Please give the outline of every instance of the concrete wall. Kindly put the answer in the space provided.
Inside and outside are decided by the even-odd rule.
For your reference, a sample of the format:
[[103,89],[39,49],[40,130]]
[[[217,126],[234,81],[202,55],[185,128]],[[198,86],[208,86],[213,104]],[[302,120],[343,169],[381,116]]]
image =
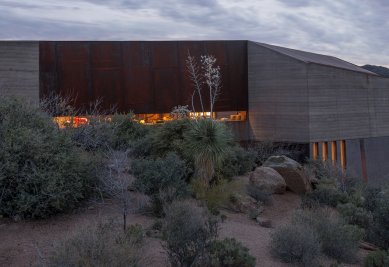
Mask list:
[[309,142],[309,119],[308,92],[306,75],[307,71],[307,66],[303,63],[258,45],[252,42],[248,42],[248,76],[249,126],[252,139],[260,141],[267,140],[283,142]]
[[34,102],[38,103],[39,99],[39,46],[38,42],[5,41],[1,41],[0,44],[0,94],[5,95],[15,95],[24,97]]
[[313,64],[308,64],[308,71],[309,103],[309,120],[310,142],[374,137],[385,136],[389,136],[389,79],[374,76],[356,72]]

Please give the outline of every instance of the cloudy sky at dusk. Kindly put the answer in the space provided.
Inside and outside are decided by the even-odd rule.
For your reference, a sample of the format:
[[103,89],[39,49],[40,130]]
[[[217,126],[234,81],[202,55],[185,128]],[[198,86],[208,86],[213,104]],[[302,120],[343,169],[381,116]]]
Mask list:
[[174,40],[189,39],[193,40],[210,39],[246,39],[336,56],[357,64],[371,64],[389,66],[389,0],[238,0],[92,0],[0,0],[0,39],[5,40]]

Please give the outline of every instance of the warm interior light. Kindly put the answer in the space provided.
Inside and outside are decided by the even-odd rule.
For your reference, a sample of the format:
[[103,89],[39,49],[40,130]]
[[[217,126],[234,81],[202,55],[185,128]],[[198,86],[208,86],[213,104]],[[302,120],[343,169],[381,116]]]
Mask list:
[[[134,114],[134,120],[142,124],[158,124],[177,119],[169,113],[161,113],[159,114]],[[86,116],[84,117],[74,116],[76,117],[68,116],[64,116],[60,117],[54,117],[53,119],[55,123],[57,123],[60,128],[71,127],[78,127],[82,125],[88,124],[91,118]],[[246,120],[247,111],[228,111],[224,112],[213,112],[213,118],[217,120],[224,121],[242,121]],[[190,112],[188,117],[192,119],[204,117],[208,118],[212,117],[210,112]],[[103,116],[106,120],[110,121],[112,118],[109,116]]]

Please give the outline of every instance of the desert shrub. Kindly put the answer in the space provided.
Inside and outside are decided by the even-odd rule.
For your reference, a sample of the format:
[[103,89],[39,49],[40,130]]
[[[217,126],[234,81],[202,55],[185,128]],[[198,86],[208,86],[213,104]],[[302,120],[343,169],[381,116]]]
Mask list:
[[344,262],[351,262],[355,261],[359,243],[365,232],[357,226],[345,224],[342,219],[329,209],[319,209],[317,210],[302,210],[296,213],[292,223],[308,227],[312,227],[318,235],[321,245],[322,252],[328,256]]
[[153,153],[159,156],[163,156],[170,152],[174,152],[182,157],[186,155],[184,151],[185,147],[184,142],[185,135],[186,135],[190,128],[190,120],[186,119],[180,119],[176,120],[170,121],[156,127],[156,131],[154,132],[152,144],[153,142]]
[[345,219],[348,224],[356,225],[365,229],[366,229],[371,225],[372,221],[373,218],[371,213],[365,209],[361,207],[358,207],[351,203],[348,203],[344,204],[340,204],[336,207]]
[[321,161],[323,160],[316,160],[308,159],[304,165],[304,169],[310,174],[316,178],[320,180],[331,180],[334,182],[343,178],[344,176],[342,169],[337,166],[335,166],[330,162],[326,161],[326,162]]
[[261,211],[259,209],[255,208],[251,208],[248,210],[248,214],[247,214],[249,219],[256,220],[256,219],[261,213]]
[[112,223],[103,224],[101,223],[94,227],[90,227],[83,229],[67,240],[58,245],[44,266],[52,267],[69,266],[100,266],[105,267],[118,266],[141,266],[142,261],[141,250],[144,235],[141,225],[130,226],[125,233],[119,227]]
[[196,195],[196,198],[200,200],[205,202],[209,210],[213,212],[217,213],[220,208],[230,208],[230,199],[232,194],[233,196],[236,192],[244,190],[244,183],[240,178],[235,178],[231,180],[221,180],[214,183],[205,191],[203,186],[196,183],[196,180],[192,181],[192,188]]
[[254,257],[249,254],[249,249],[245,247],[239,242],[232,238],[227,238],[220,241],[219,240],[212,242],[209,249],[211,260],[211,267],[254,267],[256,261]]
[[322,185],[320,184],[312,191],[305,194],[302,199],[302,206],[305,207],[310,207],[316,205],[314,204],[321,205],[327,205],[332,207],[336,207],[339,203],[347,203],[348,201],[348,194],[344,192],[341,191],[335,187],[330,185]]
[[389,266],[389,251],[379,250],[377,251],[370,252],[365,258],[364,261],[364,267],[385,267]]
[[148,127],[134,120],[134,117],[132,113],[127,114],[116,114],[112,116],[110,123],[114,129],[112,138],[110,141],[112,148],[116,149],[125,150],[132,147],[133,143],[143,138],[147,135],[152,131],[151,127]]
[[83,124],[76,128],[71,127],[65,128],[70,134],[73,141],[79,146],[88,151],[94,151],[111,149],[122,150],[128,149],[140,139],[147,135],[150,130],[150,128],[133,120],[133,114],[115,114],[108,119],[103,113],[101,114],[94,114],[90,116],[88,124]]
[[73,208],[89,195],[93,190],[95,182],[94,158],[74,146],[69,136],[58,128],[49,116],[37,108],[18,99],[0,99],[0,160],[1,164],[0,171],[0,214],[25,218],[41,218]]
[[170,203],[176,199],[185,197],[190,195],[191,191],[190,187],[187,182],[189,170],[185,162],[178,155],[171,153],[162,158],[152,159],[143,159],[135,160],[132,165],[132,172],[136,178],[133,184],[134,188],[151,197],[152,202],[155,214],[159,215],[163,212],[163,204]]
[[224,157],[222,164],[216,169],[216,175],[225,178],[230,178],[238,175],[242,175],[250,171],[256,166],[255,161],[255,152],[252,150],[246,150],[236,144],[235,146],[231,147],[228,151]]
[[279,228],[272,234],[271,245],[271,251],[273,256],[287,263],[291,263],[303,266],[316,266],[317,259],[321,254],[320,240],[316,231],[310,225],[290,224]]
[[258,187],[250,185],[247,185],[246,187],[246,191],[248,195],[252,197],[256,200],[265,204],[268,205],[272,204],[272,196],[271,192],[268,191]]
[[163,221],[162,233],[165,241],[164,248],[168,255],[169,260],[172,266],[208,266],[209,260],[208,249],[212,241],[216,238],[218,229],[217,220],[209,214],[207,210],[198,206],[195,202],[187,200],[182,202],[174,202],[169,206],[165,208],[165,213],[166,215]]
[[254,144],[250,146],[250,151],[251,150],[256,154],[255,161],[258,166],[262,165],[269,157],[274,156],[279,156],[283,155],[293,159],[299,162],[301,161],[303,152],[302,154],[301,150],[302,149],[294,146],[278,143],[276,143],[269,141],[265,141],[261,142],[257,142]]
[[382,201],[380,205],[373,211],[373,221],[370,228],[368,230],[368,240],[386,249],[389,249],[389,199],[386,199],[386,201]]

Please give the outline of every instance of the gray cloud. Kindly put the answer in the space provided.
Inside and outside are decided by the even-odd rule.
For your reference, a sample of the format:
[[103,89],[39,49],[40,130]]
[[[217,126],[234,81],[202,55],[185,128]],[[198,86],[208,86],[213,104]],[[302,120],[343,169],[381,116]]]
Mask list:
[[110,0],[69,0],[65,1],[43,0],[0,0],[0,39],[65,40],[158,40],[181,39],[247,39],[315,52],[334,55],[357,64],[373,64],[389,66],[389,36],[387,32],[389,25],[389,2],[385,0],[323,0],[319,1],[307,0],[195,0]]

